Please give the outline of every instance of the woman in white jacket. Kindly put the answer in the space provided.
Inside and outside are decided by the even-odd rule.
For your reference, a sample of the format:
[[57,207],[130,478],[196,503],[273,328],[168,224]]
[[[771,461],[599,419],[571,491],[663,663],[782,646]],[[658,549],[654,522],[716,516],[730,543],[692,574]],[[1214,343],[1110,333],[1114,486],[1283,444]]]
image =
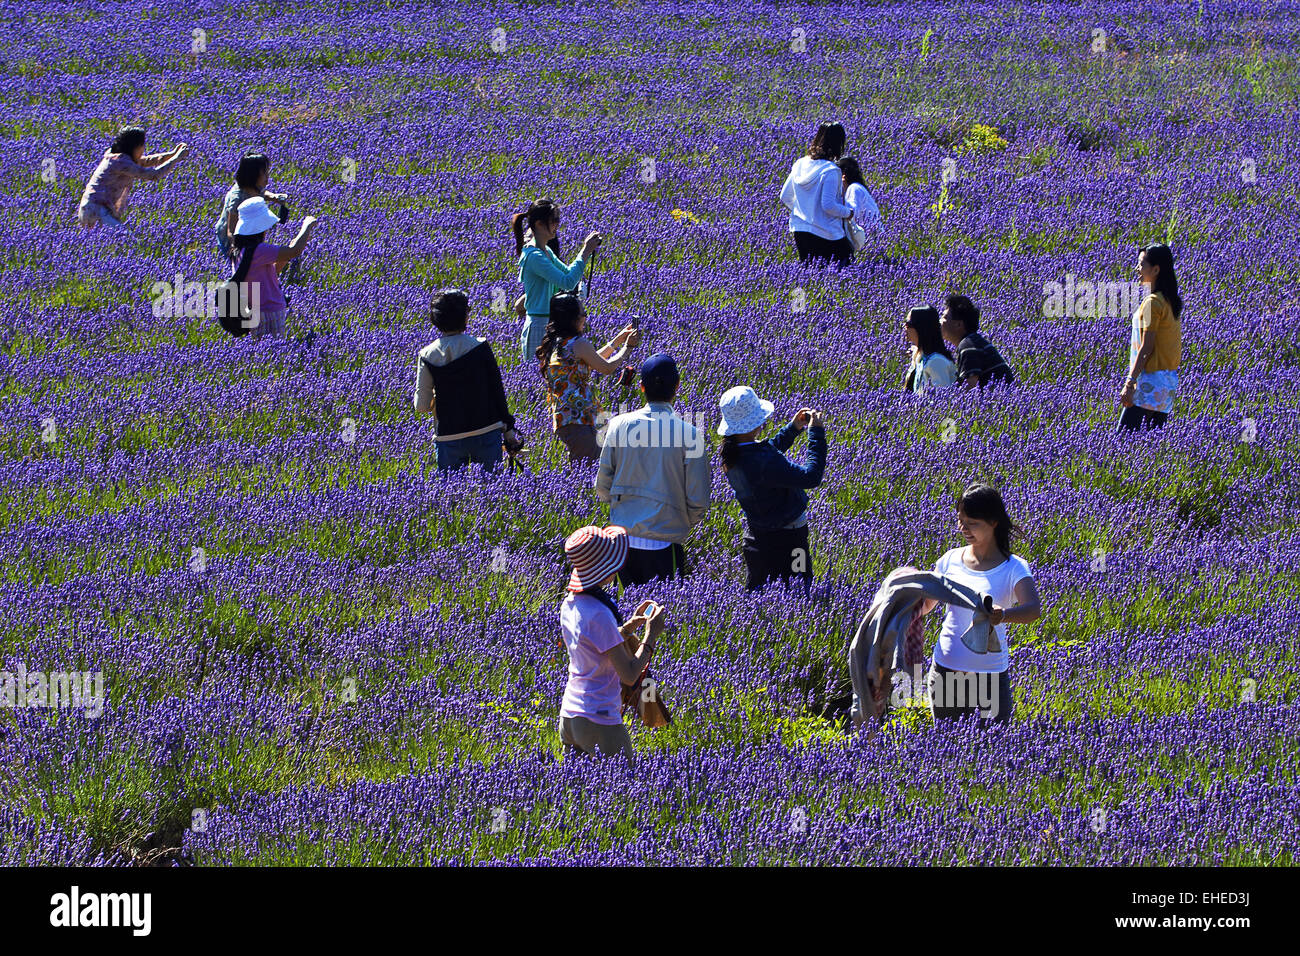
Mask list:
[[837,163],[843,152],[845,144],[845,130],[840,123],[822,123],[806,155],[796,161],[783,185],[780,195],[781,202],[790,212],[789,225],[801,263],[816,259],[830,260],[841,266],[848,265],[852,259],[852,244],[846,235],[846,220],[852,217],[854,211],[843,200],[843,178]]

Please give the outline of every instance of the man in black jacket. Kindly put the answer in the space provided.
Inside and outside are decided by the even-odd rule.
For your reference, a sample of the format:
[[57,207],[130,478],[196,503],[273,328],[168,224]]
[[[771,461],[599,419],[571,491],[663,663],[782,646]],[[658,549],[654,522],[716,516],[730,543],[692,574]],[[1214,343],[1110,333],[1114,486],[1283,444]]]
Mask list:
[[998,351],[979,331],[980,311],[967,296],[953,294],[946,297],[944,310],[941,316],[940,329],[944,339],[955,346],[957,385],[983,388],[991,382],[1014,384],[1017,378]]
[[497,361],[487,340],[467,334],[468,298],[462,290],[452,289],[436,293],[431,304],[431,319],[442,335],[418,353],[414,409],[435,414],[435,444],[438,469],[456,468],[474,462],[490,468],[502,462],[503,441],[512,446],[518,443],[514,419],[509,410]]

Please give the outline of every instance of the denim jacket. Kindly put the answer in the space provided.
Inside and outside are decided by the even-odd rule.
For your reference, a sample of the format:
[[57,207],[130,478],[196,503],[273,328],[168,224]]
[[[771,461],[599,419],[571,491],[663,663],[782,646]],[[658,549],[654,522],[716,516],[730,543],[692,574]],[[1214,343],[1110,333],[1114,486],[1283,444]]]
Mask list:
[[751,533],[785,528],[801,516],[806,508],[808,497],[804,489],[816,488],[822,481],[827,458],[827,445],[824,427],[815,425],[809,428],[809,462],[803,466],[793,464],[784,454],[791,446],[801,430],[791,423],[772,440],[741,445],[737,462],[726,471],[727,478],[745,515]]

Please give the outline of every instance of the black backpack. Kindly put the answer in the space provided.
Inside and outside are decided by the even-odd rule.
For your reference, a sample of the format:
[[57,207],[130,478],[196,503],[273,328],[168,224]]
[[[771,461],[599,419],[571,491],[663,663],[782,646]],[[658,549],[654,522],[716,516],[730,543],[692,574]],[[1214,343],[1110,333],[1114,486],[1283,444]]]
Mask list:
[[214,313],[221,327],[232,336],[239,337],[247,334],[259,324],[261,316],[254,316],[248,302],[248,284],[246,280],[252,265],[252,259],[257,247],[253,246],[244,250],[239,265],[232,277],[215,289]]
[[253,316],[247,301],[247,282],[236,282],[233,278],[217,287],[215,291],[214,312],[220,326],[232,336],[239,337],[247,334],[258,325],[259,317]]

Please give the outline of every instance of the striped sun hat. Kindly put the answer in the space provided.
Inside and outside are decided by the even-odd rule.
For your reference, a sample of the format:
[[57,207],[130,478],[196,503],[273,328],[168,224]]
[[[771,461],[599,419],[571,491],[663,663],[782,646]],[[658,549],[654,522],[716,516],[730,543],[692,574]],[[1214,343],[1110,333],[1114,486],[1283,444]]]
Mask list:
[[565,555],[574,568],[567,587],[570,592],[581,592],[598,586],[622,567],[628,553],[629,544],[626,530],[618,526],[603,528],[595,526],[585,526],[572,533],[565,541]]

